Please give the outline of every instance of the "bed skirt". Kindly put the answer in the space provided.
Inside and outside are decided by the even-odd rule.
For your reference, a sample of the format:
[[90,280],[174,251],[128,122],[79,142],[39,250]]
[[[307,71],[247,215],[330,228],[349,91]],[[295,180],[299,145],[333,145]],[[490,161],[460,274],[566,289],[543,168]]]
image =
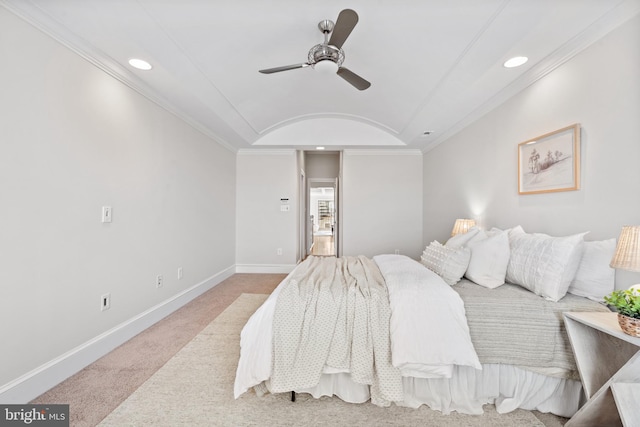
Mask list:
[[[569,418],[579,409],[582,395],[582,384],[576,380],[546,376],[509,365],[493,364],[484,364],[482,370],[462,366],[456,367],[452,378],[448,379],[437,378],[433,379],[408,377],[403,377],[404,400],[399,405],[414,408],[424,405],[447,414],[453,411],[466,414],[483,414],[483,404],[495,404],[498,413],[507,413],[518,408],[550,413]],[[315,398],[323,396],[336,396],[349,403],[363,403],[369,400],[369,387],[352,381],[348,373],[323,374],[318,386],[308,389],[295,390],[299,393],[309,393]]]

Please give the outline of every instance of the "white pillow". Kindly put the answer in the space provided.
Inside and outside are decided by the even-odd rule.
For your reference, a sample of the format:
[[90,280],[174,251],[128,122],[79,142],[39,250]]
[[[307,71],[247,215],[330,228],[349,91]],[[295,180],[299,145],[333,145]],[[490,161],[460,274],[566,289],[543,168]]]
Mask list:
[[604,296],[609,294],[614,290],[615,284],[615,270],[608,266],[614,254],[616,246],[616,239],[613,238],[608,240],[583,242],[583,253],[574,279],[569,286],[568,292],[576,295],[585,297],[595,301],[602,302]]
[[530,234],[523,232],[516,232],[512,230],[509,235],[511,253],[506,276],[506,281],[523,287],[546,299],[553,301],[558,301],[565,295],[579,265],[582,253],[582,246],[585,233],[578,234],[566,237],[554,237],[543,234]]
[[526,234],[522,227],[523,226],[518,225],[518,226],[513,227],[506,230],[508,232],[509,238],[511,238],[517,235],[519,235]]
[[476,284],[492,289],[497,287],[505,283],[505,278],[510,258],[510,251],[508,231],[492,231],[490,237],[482,240],[471,242],[468,246],[471,252],[470,261],[465,276]]
[[472,227],[465,233],[458,234],[448,239],[444,246],[455,248],[459,248],[464,247],[482,231],[477,227]]
[[432,241],[425,249],[421,258],[421,263],[440,276],[447,284],[452,285],[456,284],[463,276],[469,263],[470,255],[470,250],[467,248],[455,248],[444,246],[436,241]]

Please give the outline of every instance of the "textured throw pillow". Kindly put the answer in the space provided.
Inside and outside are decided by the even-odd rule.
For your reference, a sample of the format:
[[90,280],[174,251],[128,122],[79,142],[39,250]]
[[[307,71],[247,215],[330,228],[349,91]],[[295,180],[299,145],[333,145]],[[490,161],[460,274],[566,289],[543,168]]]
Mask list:
[[568,292],[580,296],[588,298],[592,300],[602,302],[604,296],[609,294],[614,290],[615,284],[615,270],[608,266],[614,254],[616,246],[616,238],[607,240],[583,242],[583,253],[574,279],[569,286]]
[[491,231],[490,236],[482,240],[476,241],[469,243],[468,247],[471,252],[470,261],[465,276],[470,280],[479,285],[493,289],[505,283],[505,278],[510,257],[510,251],[508,231]]
[[530,234],[523,232],[514,232],[513,228],[509,235],[511,253],[507,270],[506,281],[523,287],[546,299],[557,302],[565,295],[571,282],[575,276],[582,253],[582,246],[585,233],[578,234],[566,237],[554,237],[543,234]]
[[463,276],[469,263],[470,255],[470,250],[467,248],[454,248],[445,246],[434,240],[424,251],[421,258],[421,262],[428,268],[440,276],[447,284],[452,285],[456,284]]

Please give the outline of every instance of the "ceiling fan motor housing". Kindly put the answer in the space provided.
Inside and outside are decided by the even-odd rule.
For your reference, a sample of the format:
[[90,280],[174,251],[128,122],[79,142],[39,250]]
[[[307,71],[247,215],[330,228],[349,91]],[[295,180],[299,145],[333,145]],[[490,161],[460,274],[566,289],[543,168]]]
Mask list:
[[325,60],[329,60],[337,64],[338,68],[341,66],[345,58],[343,50],[339,49],[334,46],[326,44],[318,44],[310,49],[308,56],[308,62],[313,66],[319,62]]

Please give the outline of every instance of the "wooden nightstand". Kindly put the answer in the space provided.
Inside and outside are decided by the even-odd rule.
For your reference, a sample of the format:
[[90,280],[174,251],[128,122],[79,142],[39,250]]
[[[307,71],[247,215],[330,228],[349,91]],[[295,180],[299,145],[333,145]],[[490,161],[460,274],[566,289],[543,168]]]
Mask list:
[[566,424],[566,427],[577,426],[583,427],[624,426],[640,426],[640,338],[636,338],[624,333],[619,327],[616,313],[590,312],[566,312],[563,318],[574,354],[587,401]]

